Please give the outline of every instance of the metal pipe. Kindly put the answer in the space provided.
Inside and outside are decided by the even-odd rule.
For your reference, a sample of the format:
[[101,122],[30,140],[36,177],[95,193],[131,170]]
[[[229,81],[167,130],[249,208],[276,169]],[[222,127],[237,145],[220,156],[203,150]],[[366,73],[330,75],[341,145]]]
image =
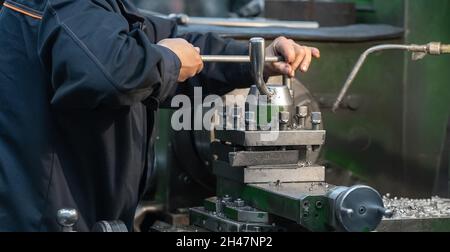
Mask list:
[[[203,61],[204,62],[233,63],[251,63],[250,56],[244,56],[246,55],[241,56],[233,55],[202,55],[201,57]],[[264,62],[279,62],[283,61],[283,57],[266,57]]]
[[403,50],[408,50],[409,47],[405,45],[381,45],[370,48],[363,53],[360,57],[353,69],[340,92],[340,93],[332,109],[334,113],[337,109],[338,109],[340,104],[344,98],[356,76],[359,72],[367,57],[371,54],[378,51],[389,50],[394,50],[398,49]]
[[423,58],[426,54],[435,55],[446,54],[450,53],[450,45],[443,45],[438,42],[432,42],[425,45],[414,45],[416,44],[408,45],[398,45],[394,44],[382,45],[375,46],[365,51],[360,57],[346,81],[336,101],[333,106],[332,111],[335,112],[339,107],[360,70],[369,55],[376,52],[387,50],[405,50],[413,52],[413,59],[417,60]]
[[319,28],[319,23],[315,22],[293,21],[280,21],[264,19],[258,20],[252,19],[222,18],[208,18],[194,17],[196,18],[191,18],[183,25],[210,25],[214,26],[235,27],[261,28],[277,27],[280,28],[305,29],[315,29]]
[[209,25],[213,26],[234,27],[261,28],[277,27],[280,28],[305,29],[315,29],[319,28],[319,23],[315,22],[305,21],[280,21],[268,19],[258,19],[236,18],[216,18],[194,17],[190,17],[184,14],[172,14],[168,17],[175,20],[180,25]]

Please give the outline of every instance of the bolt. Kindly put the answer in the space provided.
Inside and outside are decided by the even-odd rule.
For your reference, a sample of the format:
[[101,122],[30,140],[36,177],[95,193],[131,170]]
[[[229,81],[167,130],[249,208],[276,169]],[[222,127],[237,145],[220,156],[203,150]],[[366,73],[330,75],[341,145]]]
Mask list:
[[295,114],[296,124],[297,124],[299,128],[304,129],[306,126],[306,120],[308,113],[309,108],[306,106],[296,106],[296,116]]
[[279,112],[279,120],[280,130],[284,130],[283,131],[288,129],[288,125],[290,120],[290,113],[286,111],[281,111],[283,112]]
[[235,203],[236,207],[244,207],[245,205],[245,201],[239,198],[237,199],[236,199],[234,203]]
[[228,196],[230,195],[226,195],[222,198],[223,202],[228,203],[232,201],[232,197]]
[[320,128],[321,123],[322,125],[322,114],[319,112],[312,112],[311,115],[311,121],[313,126],[313,130],[319,130]]
[[296,115],[297,115],[301,118],[306,118],[308,114],[308,110],[309,110],[307,106],[297,106],[296,109]]

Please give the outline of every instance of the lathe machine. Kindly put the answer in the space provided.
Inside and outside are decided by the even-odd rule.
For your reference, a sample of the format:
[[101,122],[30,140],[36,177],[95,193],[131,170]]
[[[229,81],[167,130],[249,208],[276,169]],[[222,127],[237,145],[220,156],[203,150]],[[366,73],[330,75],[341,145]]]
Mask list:
[[[384,216],[389,216],[393,213],[385,208],[380,194],[374,189],[368,186],[341,187],[325,183],[325,167],[316,164],[320,150],[326,139],[326,132],[323,128],[322,117],[317,105],[308,96],[308,92],[296,81],[283,76],[281,83],[266,85],[263,71],[266,62],[274,62],[282,59],[265,57],[265,43],[263,38],[252,38],[250,42],[250,56],[203,56],[205,62],[248,62],[251,66],[255,84],[250,90],[244,104],[228,104],[218,109],[215,130],[205,137],[203,148],[207,148],[211,157],[212,172],[217,179],[216,196],[205,198],[202,206],[189,208],[189,223],[183,227],[177,226],[178,230],[200,230],[221,232],[268,231],[295,231],[299,230],[320,231],[374,231]],[[158,222],[151,228],[158,231],[173,230]]]

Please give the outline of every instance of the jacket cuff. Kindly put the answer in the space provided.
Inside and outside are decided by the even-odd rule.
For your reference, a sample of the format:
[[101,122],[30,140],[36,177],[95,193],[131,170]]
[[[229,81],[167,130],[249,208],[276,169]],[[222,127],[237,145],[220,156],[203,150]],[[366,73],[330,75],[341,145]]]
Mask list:
[[162,81],[160,89],[157,93],[155,98],[158,98],[159,102],[163,102],[167,99],[175,94],[178,84],[178,78],[180,73],[181,65],[181,61],[175,53],[169,49],[163,46],[155,45],[155,47],[162,56],[161,63],[161,71]]

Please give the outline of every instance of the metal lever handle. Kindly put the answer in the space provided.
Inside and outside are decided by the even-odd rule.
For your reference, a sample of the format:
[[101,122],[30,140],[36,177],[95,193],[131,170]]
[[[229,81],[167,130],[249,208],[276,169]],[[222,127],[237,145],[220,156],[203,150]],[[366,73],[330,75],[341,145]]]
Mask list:
[[[202,55],[201,57],[203,62],[207,63],[211,62],[224,63],[251,63],[250,56],[244,56],[246,55],[241,56],[237,55]],[[275,56],[276,57],[266,57],[265,60],[266,63],[275,62],[279,62],[283,61],[283,57],[279,57]]]
[[279,62],[283,61],[283,57],[265,57],[265,42],[264,38],[251,38],[249,44],[249,56],[225,55],[205,55],[201,56],[204,62],[213,62],[236,63],[251,63],[252,77],[253,75],[254,82],[260,92],[261,95],[266,95],[269,99],[273,96],[273,92],[269,90],[264,80],[264,70],[266,62]]
[[57,213],[57,221],[60,226],[61,226],[62,232],[74,232],[74,229],[73,229],[79,218],[78,211],[75,209],[59,209]]
[[273,96],[273,92],[269,90],[264,80],[265,55],[265,40],[262,38],[251,38],[250,41],[250,48],[249,46],[250,58],[251,64],[253,77],[255,84],[259,90],[261,95],[266,95],[269,99]]

